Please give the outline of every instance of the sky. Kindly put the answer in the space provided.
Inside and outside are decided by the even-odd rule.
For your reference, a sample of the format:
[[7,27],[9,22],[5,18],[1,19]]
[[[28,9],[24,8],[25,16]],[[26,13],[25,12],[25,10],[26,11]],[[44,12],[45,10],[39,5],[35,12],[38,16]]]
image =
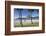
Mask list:
[[[29,13],[28,9],[24,9],[21,11],[22,13],[22,18],[26,18],[30,13]],[[34,10],[32,13],[32,17],[40,16],[39,15],[39,9],[31,9],[29,10]],[[14,17],[17,18],[19,17],[19,13],[20,11],[17,10],[17,8],[14,8]],[[38,13],[37,14],[37,12],[38,12]]]

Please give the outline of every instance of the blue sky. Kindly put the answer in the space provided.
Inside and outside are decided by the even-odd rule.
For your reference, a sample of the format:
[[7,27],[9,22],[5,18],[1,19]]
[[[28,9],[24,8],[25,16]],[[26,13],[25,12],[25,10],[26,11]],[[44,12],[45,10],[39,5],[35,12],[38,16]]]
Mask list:
[[[22,18],[26,18],[30,13],[29,13],[28,9],[23,9],[22,12]],[[33,9],[34,11],[32,13],[32,17],[40,16],[39,15],[39,10],[37,9]],[[17,11],[16,7],[14,10],[14,17],[17,18],[19,17],[19,11]],[[32,10],[32,9],[31,8],[31,10]],[[37,12],[38,12],[38,13],[37,14]]]

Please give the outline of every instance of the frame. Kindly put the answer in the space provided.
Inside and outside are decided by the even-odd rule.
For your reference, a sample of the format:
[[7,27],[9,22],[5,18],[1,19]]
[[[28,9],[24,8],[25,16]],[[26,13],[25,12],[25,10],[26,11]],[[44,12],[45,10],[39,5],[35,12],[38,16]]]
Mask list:
[[[44,3],[36,3],[36,2],[19,2],[19,1],[5,1],[5,35],[17,35],[17,34],[33,34],[33,33],[44,33],[45,32],[45,7],[44,7],[45,6]],[[11,12],[13,11],[11,10],[12,9],[12,6],[11,5],[17,5],[17,6],[22,5],[22,8],[24,5],[25,7],[27,6],[28,8],[30,8],[30,5],[32,7],[32,6],[38,6],[38,7],[41,6],[42,8],[41,10],[43,10],[41,11],[42,13],[39,14],[39,15],[42,14],[42,17],[41,17],[42,19],[41,20],[42,23],[41,23],[42,25],[41,25],[42,27],[41,27],[43,29],[37,30],[37,29],[36,30],[33,28],[34,30],[31,30],[31,29],[30,30],[26,30],[26,28],[25,28],[25,31],[22,30],[21,32],[21,29],[20,30],[19,29],[15,31],[11,31],[11,27],[13,27],[11,26],[12,23],[11,23],[12,22],[12,16],[11,16]],[[16,6],[13,6],[13,8],[16,7]],[[18,6],[17,8],[19,8]],[[21,8],[21,6],[20,7]],[[22,21],[22,19],[21,20]],[[28,7],[29,6],[29,7]],[[34,9],[33,9],[34,10]],[[24,11],[24,10],[23,10]],[[13,13],[12,13],[13,14]],[[23,28],[23,27],[22,27]],[[16,28],[15,28],[16,29]],[[19,31],[18,30],[19,30]]]

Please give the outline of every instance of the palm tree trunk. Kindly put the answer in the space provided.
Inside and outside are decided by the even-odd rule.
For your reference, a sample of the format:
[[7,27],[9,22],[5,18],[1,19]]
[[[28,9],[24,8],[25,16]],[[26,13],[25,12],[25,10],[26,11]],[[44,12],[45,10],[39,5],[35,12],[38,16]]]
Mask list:
[[32,11],[31,14],[31,24],[33,24],[32,17]]
[[21,27],[23,27],[22,20],[22,13],[20,9],[20,21]]
[[31,18],[31,24],[33,24],[32,17]]

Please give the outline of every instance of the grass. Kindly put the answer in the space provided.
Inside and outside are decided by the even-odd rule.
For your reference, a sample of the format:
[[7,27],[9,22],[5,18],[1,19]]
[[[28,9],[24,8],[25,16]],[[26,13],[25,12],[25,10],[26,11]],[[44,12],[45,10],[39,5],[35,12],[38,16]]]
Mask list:
[[[34,22],[32,25],[30,22],[22,22],[24,28],[25,27],[35,27],[39,26],[39,23],[38,22]],[[14,25],[16,27],[21,27],[21,24],[19,22]]]

